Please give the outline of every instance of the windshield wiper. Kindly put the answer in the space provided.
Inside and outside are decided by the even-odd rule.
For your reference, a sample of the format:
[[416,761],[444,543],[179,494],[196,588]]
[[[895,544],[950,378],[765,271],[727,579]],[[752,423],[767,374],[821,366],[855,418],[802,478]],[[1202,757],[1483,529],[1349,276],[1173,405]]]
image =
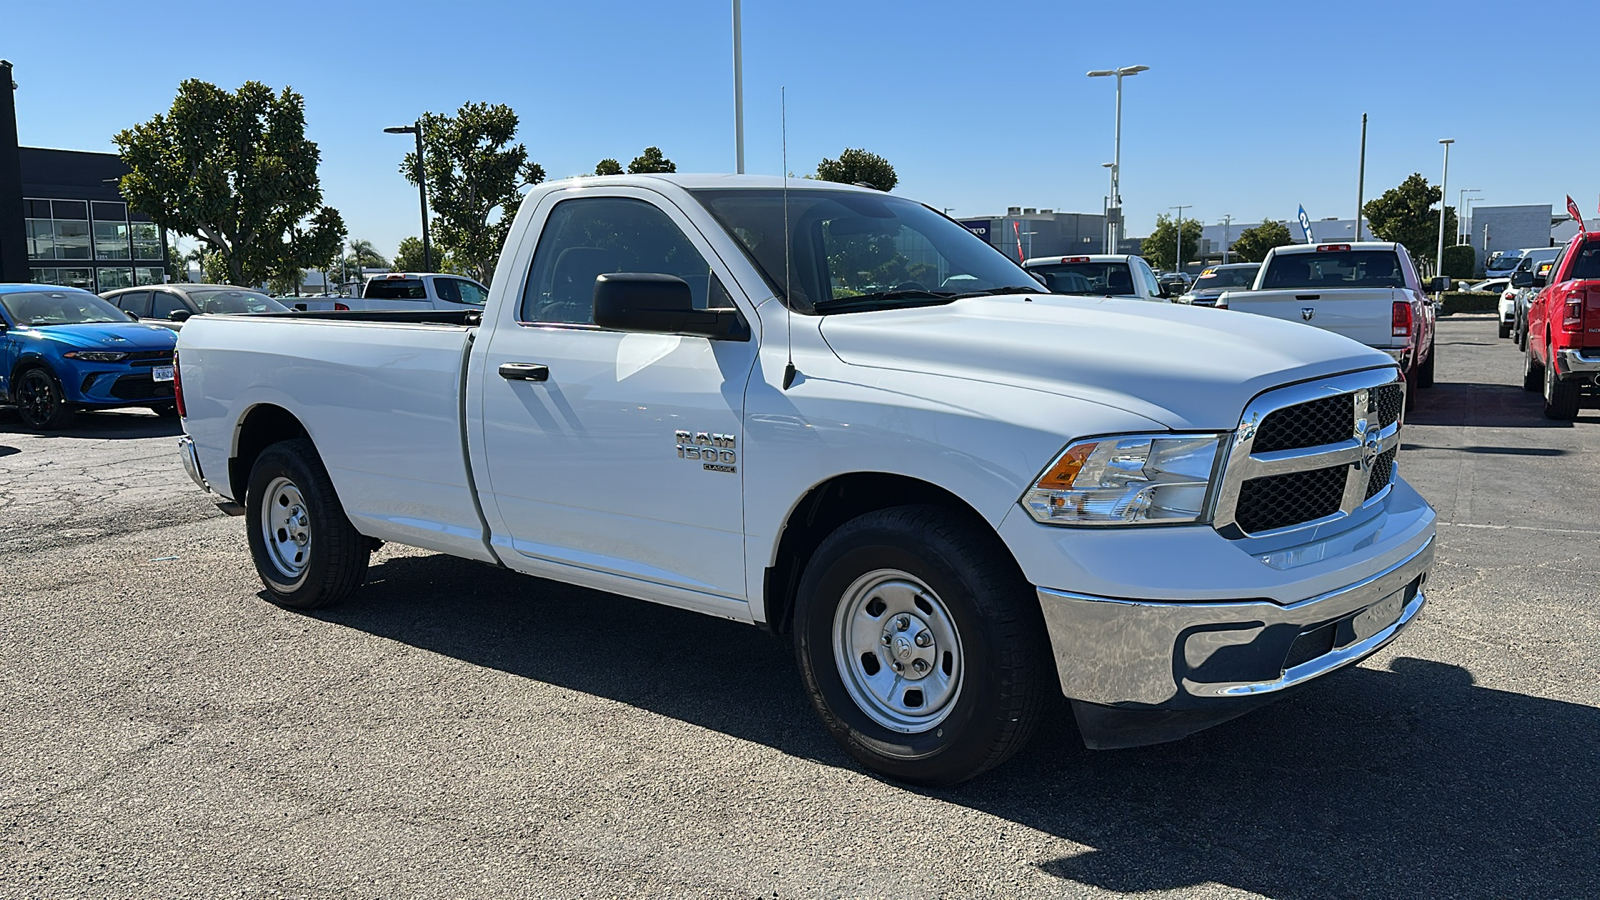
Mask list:
[[848,311],[863,308],[877,307],[881,304],[910,300],[924,300],[930,303],[904,305],[932,305],[951,301],[959,296],[951,292],[932,291],[924,289],[897,289],[867,293],[848,297],[838,297],[820,301],[814,305],[815,311],[819,313],[830,311]]
[[1019,286],[1004,286],[995,288],[960,293],[955,295],[955,299],[960,299],[974,297],[1013,294],[1045,294],[1050,292],[1042,286],[1033,287]]

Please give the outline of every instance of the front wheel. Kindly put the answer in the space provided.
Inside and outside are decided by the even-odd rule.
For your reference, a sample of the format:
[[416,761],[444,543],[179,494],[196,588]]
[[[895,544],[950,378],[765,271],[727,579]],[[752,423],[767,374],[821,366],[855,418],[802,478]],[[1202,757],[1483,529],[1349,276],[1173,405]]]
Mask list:
[[823,541],[803,574],[795,614],[796,652],[808,694],[824,724],[846,752],[868,768],[892,778],[924,785],[947,785],[966,780],[1008,759],[1032,735],[1050,693],[1049,650],[1030,586],[983,524],[935,506],[907,506],[872,512],[848,522]]
[[1498,326],[1498,337],[1501,339],[1505,339],[1511,336],[1511,323],[1501,321]]
[[13,392],[13,397],[21,419],[28,426],[35,429],[50,431],[66,429],[72,422],[76,411],[67,405],[61,383],[48,368],[36,367],[28,370],[21,375]]
[[324,607],[344,600],[361,585],[370,557],[369,543],[349,522],[313,443],[306,438],[275,443],[261,453],[252,470],[247,490],[245,519],[250,548],[257,572],[275,603],[302,611]]

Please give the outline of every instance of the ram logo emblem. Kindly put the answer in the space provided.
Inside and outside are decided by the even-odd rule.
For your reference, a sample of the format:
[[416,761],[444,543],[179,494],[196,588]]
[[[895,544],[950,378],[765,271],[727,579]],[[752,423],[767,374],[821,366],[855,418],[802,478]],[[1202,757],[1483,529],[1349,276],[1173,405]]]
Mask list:
[[1303,321],[1310,321],[1314,318],[1316,311],[1314,307],[1304,307],[1300,310]]

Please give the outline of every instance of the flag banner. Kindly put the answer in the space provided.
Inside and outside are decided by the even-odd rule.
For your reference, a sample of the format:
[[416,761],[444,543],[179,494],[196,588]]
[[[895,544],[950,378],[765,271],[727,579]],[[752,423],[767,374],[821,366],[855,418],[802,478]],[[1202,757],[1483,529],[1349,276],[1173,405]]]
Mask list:
[[1316,243],[1312,231],[1310,220],[1302,204],[1298,209],[1298,218],[1304,233],[1305,237],[1307,243]]
[[1567,197],[1567,210],[1571,218],[1579,224],[1581,230],[1587,230],[1579,208],[1569,194]]
[[1020,226],[1018,220],[1013,220],[1013,224],[1019,264],[1025,262],[1023,251],[1023,246],[1020,237]]

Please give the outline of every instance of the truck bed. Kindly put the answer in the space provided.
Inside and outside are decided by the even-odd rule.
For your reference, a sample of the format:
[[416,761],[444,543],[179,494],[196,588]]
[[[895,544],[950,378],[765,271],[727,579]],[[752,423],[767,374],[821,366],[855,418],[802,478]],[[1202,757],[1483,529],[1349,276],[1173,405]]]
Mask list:
[[1381,349],[1405,346],[1405,339],[1392,337],[1393,303],[1405,299],[1401,291],[1388,288],[1336,288],[1332,289],[1301,288],[1279,290],[1231,291],[1225,294],[1227,309],[1300,322],[1348,337],[1368,346]]
[[189,429],[207,477],[222,494],[243,503],[244,485],[223,477],[238,440],[233,425],[262,406],[276,406],[293,413],[320,448],[338,448],[322,457],[351,521],[362,534],[486,560],[493,559],[483,542],[483,527],[471,487],[464,446],[463,407],[464,366],[476,311],[364,312],[286,312],[267,316],[196,316],[185,325],[178,343]]

